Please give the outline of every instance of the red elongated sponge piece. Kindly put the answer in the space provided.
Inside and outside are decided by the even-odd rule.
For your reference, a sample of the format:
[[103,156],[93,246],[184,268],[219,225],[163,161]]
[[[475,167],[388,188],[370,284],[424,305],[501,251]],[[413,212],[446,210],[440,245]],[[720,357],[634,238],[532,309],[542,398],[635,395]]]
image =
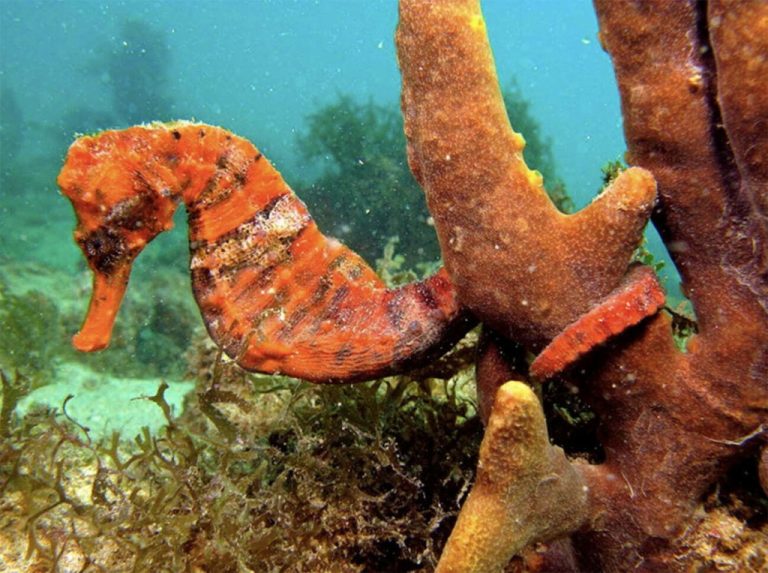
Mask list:
[[636,266],[631,268],[619,287],[568,326],[545,347],[530,366],[530,374],[541,380],[549,378],[565,370],[593,348],[657,312],[664,304],[665,294],[655,274],[649,267]]

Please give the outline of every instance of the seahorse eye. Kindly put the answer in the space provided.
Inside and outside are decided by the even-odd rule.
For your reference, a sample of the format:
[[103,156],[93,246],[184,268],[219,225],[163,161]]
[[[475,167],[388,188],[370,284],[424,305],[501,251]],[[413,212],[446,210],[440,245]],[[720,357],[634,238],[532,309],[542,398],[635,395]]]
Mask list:
[[94,269],[108,275],[112,273],[119,262],[125,258],[128,249],[123,238],[113,230],[103,227],[101,227],[90,233],[79,241],[80,246],[86,256],[91,263]]

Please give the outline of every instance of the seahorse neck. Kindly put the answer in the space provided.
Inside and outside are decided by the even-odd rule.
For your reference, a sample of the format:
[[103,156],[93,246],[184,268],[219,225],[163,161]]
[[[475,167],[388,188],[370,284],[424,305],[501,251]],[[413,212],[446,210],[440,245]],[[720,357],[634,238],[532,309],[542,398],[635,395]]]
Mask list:
[[189,218],[190,241],[214,242],[252,218],[276,199],[291,191],[277,172],[252,143],[221,128],[196,124],[183,124],[175,127],[170,125],[170,134],[177,140],[178,160],[174,170],[178,178],[181,189],[181,197],[186,206]]

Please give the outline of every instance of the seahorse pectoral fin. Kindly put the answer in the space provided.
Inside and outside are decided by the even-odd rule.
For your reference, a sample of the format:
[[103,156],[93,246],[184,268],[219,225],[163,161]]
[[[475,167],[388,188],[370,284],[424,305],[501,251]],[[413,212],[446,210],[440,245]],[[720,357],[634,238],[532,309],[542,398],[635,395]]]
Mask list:
[[542,380],[549,378],[565,370],[595,347],[600,345],[610,338],[639,323],[647,317],[653,315],[665,304],[665,293],[652,269],[642,265],[637,265],[630,268],[621,284],[617,288],[569,325],[544,348],[530,366],[530,374],[536,378]]
[[96,351],[106,348],[109,344],[115,320],[127,287],[131,264],[120,266],[115,272],[109,275],[102,273],[94,272],[93,283],[93,290],[85,320],[80,330],[72,337],[72,344],[78,351],[89,352]]

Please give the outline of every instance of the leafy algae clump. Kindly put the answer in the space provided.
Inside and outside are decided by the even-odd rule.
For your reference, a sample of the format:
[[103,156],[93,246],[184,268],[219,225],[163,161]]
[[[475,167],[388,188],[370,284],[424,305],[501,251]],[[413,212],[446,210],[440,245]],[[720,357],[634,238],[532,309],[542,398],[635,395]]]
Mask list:
[[434,231],[428,223],[430,219],[422,192],[408,168],[402,119],[396,107],[380,105],[373,102],[359,103],[349,96],[341,95],[336,101],[320,108],[307,118],[308,130],[298,141],[299,150],[305,159],[318,165],[322,173],[310,184],[303,184],[297,192],[309,205],[321,228],[342,240],[369,261],[374,261],[388,237],[398,236],[402,250],[411,264],[424,260],[436,260],[440,255]]
[[164,386],[151,398],[164,412],[168,423],[157,436],[146,431],[134,438],[116,435],[100,443],[66,414],[66,403],[59,411],[39,410],[11,422],[7,437],[0,446],[0,485],[4,502],[0,507],[0,547],[14,547],[16,562],[21,568],[97,571],[269,570],[344,571],[386,570],[404,571],[433,566],[471,481],[481,430],[472,403],[463,393],[472,373],[464,360],[448,374],[398,377],[350,387],[318,387],[280,378],[250,375],[203,350],[198,363],[211,366],[200,378],[197,394],[181,418],[174,418],[164,398]]

